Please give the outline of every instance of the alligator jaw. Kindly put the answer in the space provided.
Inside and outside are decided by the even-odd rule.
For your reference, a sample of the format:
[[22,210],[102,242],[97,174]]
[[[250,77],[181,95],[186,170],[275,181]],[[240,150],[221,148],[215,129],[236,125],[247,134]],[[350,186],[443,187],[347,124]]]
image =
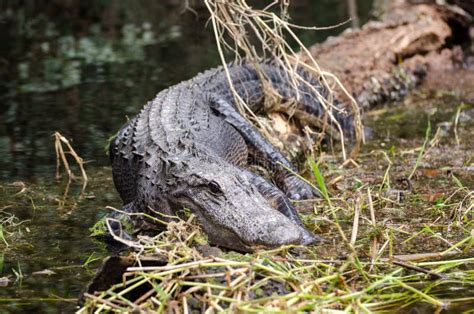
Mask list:
[[[314,235],[303,227],[299,226],[275,210],[273,214],[281,223],[278,227],[266,226],[262,220],[255,221],[251,224],[258,224],[264,228],[259,228],[261,233],[245,233],[246,230],[242,228],[236,228],[230,229],[212,222],[212,217],[205,217],[200,209],[195,212],[203,228],[207,232],[209,241],[213,244],[243,252],[252,252],[260,249],[269,248],[273,248],[285,245],[301,245],[306,246],[313,245],[322,239]],[[256,217],[246,217],[251,219]]]

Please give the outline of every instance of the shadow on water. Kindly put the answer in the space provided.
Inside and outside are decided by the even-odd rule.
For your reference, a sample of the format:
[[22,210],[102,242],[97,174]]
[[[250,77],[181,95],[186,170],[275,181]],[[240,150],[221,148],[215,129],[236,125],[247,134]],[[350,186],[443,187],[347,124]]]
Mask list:
[[[1,244],[0,263],[0,307],[3,312],[30,311],[53,312],[64,311],[69,312],[75,308],[75,298],[94,273],[95,258],[108,254],[101,244],[90,241],[89,229],[104,213],[104,206],[121,204],[111,181],[110,169],[101,167],[109,165],[105,150],[108,140],[126,120],[136,114],[142,106],[162,89],[194,75],[198,72],[219,64],[210,26],[205,27],[207,19],[205,7],[198,5],[195,13],[183,10],[183,1],[174,0],[158,1],[23,1],[0,0],[0,118],[0,208],[3,235],[9,246]],[[76,151],[88,162],[87,168],[92,180],[83,199],[78,197],[78,186],[74,187],[62,209],[57,209],[64,187],[53,180],[56,158],[54,153],[52,133],[59,131],[71,140]],[[293,11],[294,22],[303,25],[327,26],[347,21],[346,0],[327,0],[321,1],[303,0],[295,2]],[[301,37],[305,43],[310,44],[342,31],[346,26],[322,32],[304,32]],[[359,1],[361,21],[367,20],[372,1]]]

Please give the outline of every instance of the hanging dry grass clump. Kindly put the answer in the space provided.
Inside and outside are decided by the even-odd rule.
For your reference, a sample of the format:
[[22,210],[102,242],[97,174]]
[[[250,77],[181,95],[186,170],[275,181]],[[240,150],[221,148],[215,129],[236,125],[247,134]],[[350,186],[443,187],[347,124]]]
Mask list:
[[[204,0],[211,15],[211,20],[221,61],[227,74],[227,77],[240,112],[257,123],[264,135],[266,132],[256,116],[238,95],[233,87],[227,66],[228,61],[225,57],[225,53],[229,52],[234,55],[235,62],[244,59],[252,64],[258,70],[258,63],[266,59],[271,59],[288,72],[292,79],[295,90],[299,83],[310,87],[325,110],[327,115],[324,123],[317,121],[317,126],[332,136],[337,136],[330,129],[329,124],[334,125],[341,143],[343,158],[347,157],[344,141],[344,131],[334,116],[334,112],[344,110],[339,106],[335,106],[334,96],[331,85],[336,84],[346,95],[350,102],[346,109],[350,109],[354,119],[356,142],[350,155],[356,155],[363,138],[359,107],[354,99],[346,90],[335,76],[327,72],[321,70],[317,62],[308,50],[295,34],[294,29],[318,30],[322,28],[300,26],[290,23],[290,18],[288,12],[289,0],[274,1],[263,9],[255,9],[248,5],[246,0],[223,1],[219,0]],[[320,94],[315,86],[310,86],[295,70],[301,66],[320,79],[321,83],[329,93],[327,97]],[[279,95],[271,89],[269,83],[264,83],[264,89],[266,96],[266,107],[278,101]],[[297,48],[293,48],[290,44],[290,40],[297,44]],[[271,11],[278,6],[278,14]],[[302,59],[311,60],[304,64]],[[262,82],[266,79],[261,74]],[[255,38],[259,46],[255,44]]]

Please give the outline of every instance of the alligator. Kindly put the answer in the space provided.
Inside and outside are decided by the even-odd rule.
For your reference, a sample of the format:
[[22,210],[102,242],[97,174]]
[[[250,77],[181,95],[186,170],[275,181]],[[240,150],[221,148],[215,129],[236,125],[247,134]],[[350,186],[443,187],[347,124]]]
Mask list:
[[[264,86],[269,86],[281,98],[279,103],[286,104],[297,101],[297,107],[292,110],[293,117],[320,121],[327,113],[316,96],[315,91],[327,98],[327,92],[319,80],[299,66],[296,71],[302,81],[296,85],[284,68],[271,61],[254,64],[236,63],[206,71],[189,80],[163,90],[138,113],[120,129],[110,147],[114,183],[124,203],[122,212],[146,212],[154,215],[158,212],[164,217],[176,216],[178,211],[187,208],[194,212],[212,244],[240,251],[252,251],[259,248],[270,248],[288,244],[307,245],[315,243],[322,239],[306,229],[290,199],[299,200],[315,197],[317,193],[309,184],[294,174],[298,171],[288,159],[263,136],[238,110],[236,104],[237,99],[229,83],[230,78],[235,93],[255,112],[266,111]],[[270,170],[272,180],[268,180],[248,169],[250,161]],[[351,116],[335,112],[336,119],[347,130],[351,129]],[[272,111],[287,111],[290,106],[274,105]]]

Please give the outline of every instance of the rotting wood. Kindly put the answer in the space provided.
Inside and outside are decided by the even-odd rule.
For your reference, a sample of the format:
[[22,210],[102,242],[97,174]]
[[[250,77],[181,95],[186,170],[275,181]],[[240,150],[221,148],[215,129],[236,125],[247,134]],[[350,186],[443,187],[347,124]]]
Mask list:
[[[406,95],[409,90],[417,85],[430,70],[441,64],[446,67],[452,67],[462,59],[462,50],[455,44],[468,36],[470,18],[468,14],[460,10],[445,6],[425,4],[412,5],[401,1],[393,1],[383,21],[379,22],[369,22],[359,30],[349,30],[337,37],[330,38],[323,43],[314,45],[310,49],[311,53],[318,61],[322,69],[336,75],[342,82],[345,87],[357,100],[362,108],[366,109],[386,101],[400,98]],[[335,85],[337,98],[344,100],[344,94],[337,90]]]

